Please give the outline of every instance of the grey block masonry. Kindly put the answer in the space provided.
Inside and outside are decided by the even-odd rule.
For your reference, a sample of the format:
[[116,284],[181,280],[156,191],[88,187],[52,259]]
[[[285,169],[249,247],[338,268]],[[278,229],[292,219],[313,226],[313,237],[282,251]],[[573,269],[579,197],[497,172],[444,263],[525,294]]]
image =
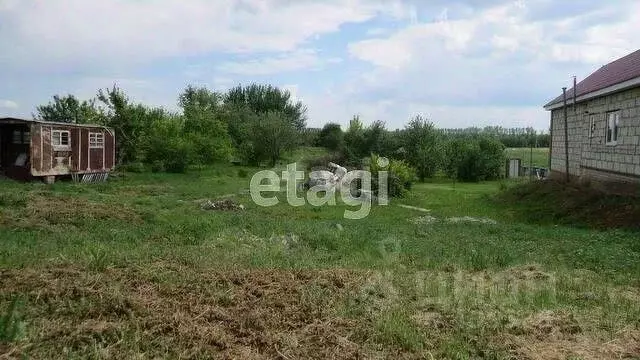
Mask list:
[[[569,173],[574,176],[608,182],[640,182],[640,87],[630,89],[579,103],[575,106],[568,105]],[[565,153],[564,118],[563,108],[559,108],[551,111],[552,135],[552,147],[551,170],[560,173],[565,173]],[[618,142],[614,145],[606,144],[607,120],[608,113],[615,111],[620,111],[619,131]]]

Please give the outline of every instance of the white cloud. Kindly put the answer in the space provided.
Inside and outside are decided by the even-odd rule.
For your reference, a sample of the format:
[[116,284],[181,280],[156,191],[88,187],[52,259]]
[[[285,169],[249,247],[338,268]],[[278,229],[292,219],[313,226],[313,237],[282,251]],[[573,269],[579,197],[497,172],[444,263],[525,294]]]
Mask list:
[[273,57],[257,58],[242,62],[228,62],[218,65],[216,69],[223,73],[248,76],[273,74],[291,72],[306,69],[320,69],[322,62],[315,51],[307,49],[302,49],[292,52],[284,53]]
[[[414,113],[423,113],[441,126],[448,127],[498,124],[506,126],[533,126],[541,130],[548,128],[548,115],[540,106],[555,96],[562,85],[568,85],[572,74],[588,74],[607,62],[640,48],[640,39],[632,34],[640,33],[640,25],[632,14],[640,13],[640,2],[624,1],[619,4],[621,15],[613,21],[606,22],[591,20],[610,11],[605,7],[554,19],[530,20],[530,14],[536,4],[510,2],[464,14],[447,12],[434,22],[413,24],[377,38],[358,41],[349,45],[350,56],[374,65],[374,69],[362,74],[345,87],[343,93],[350,101],[342,107],[346,113],[364,113],[373,108],[372,118],[391,121],[396,126]],[[320,111],[330,106],[340,106],[335,104],[325,104]]]
[[5,2],[0,10],[0,21],[7,24],[0,36],[3,47],[13,49],[0,55],[0,61],[10,62],[15,66],[28,64],[40,59],[43,63],[73,64],[93,61],[101,64],[120,63],[143,63],[151,59],[222,52],[243,53],[272,51],[277,52],[292,51],[314,36],[338,31],[341,25],[366,21],[381,13],[400,16],[397,5],[392,5],[383,0],[330,0],[322,2],[304,0],[298,1],[268,0],[192,0],[187,2],[180,0],[136,1],[118,0],[94,2],[82,0],[36,1],[25,0],[20,2]]
[[[54,93],[72,93],[84,98],[94,96],[96,89],[118,84],[136,101],[173,108],[180,91],[189,83],[221,91],[264,75],[281,84],[309,106],[310,124],[320,126],[329,120],[346,124],[353,114],[361,114],[366,121],[383,120],[392,128],[401,127],[411,115],[422,112],[440,126],[464,126],[494,124],[546,127],[547,115],[540,106],[558,93],[559,87],[570,84],[571,75],[585,75],[610,61],[640,47],[640,23],[633,17],[640,12],[640,3],[635,0],[619,0],[614,7],[592,0],[584,0],[584,4],[557,4],[551,0],[523,1],[436,0],[428,2],[413,0],[193,0],[99,1],[71,0],[49,1],[25,0],[0,0],[0,42],[7,51],[0,52],[0,82],[7,84],[0,96],[20,102],[20,111],[51,98]],[[343,25],[366,22],[370,29],[353,28]],[[340,47],[345,39],[351,40],[345,57]],[[0,107],[16,109],[17,104],[3,100]],[[362,30],[365,35],[360,41],[350,38]]]
[[11,109],[17,109],[19,106],[17,102],[11,100],[1,99],[0,100],[0,108]]

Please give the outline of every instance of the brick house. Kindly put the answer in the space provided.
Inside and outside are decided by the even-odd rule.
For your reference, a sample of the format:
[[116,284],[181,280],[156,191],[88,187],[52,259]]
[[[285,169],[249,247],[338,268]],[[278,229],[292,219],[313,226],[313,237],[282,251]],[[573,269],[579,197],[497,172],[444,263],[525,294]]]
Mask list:
[[[640,182],[640,49],[602,67],[566,92],[566,107],[563,94],[557,97],[545,105],[544,109],[551,111],[551,151],[550,162],[551,178],[566,178],[566,169],[568,164],[569,177],[597,185],[604,185],[608,190],[638,191]],[[567,121],[568,142],[565,144],[565,113]],[[568,163],[565,149],[568,144]]]

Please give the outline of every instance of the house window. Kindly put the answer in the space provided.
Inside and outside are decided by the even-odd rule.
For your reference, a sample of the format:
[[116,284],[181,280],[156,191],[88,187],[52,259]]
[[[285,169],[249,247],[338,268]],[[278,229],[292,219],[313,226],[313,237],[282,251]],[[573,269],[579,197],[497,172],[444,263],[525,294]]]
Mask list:
[[589,133],[589,137],[591,138],[595,137],[597,128],[597,116],[595,115],[590,115],[589,124],[590,124]]
[[104,146],[104,134],[102,133],[89,133],[89,147],[92,148],[103,148]]
[[619,128],[620,112],[618,111],[616,112],[612,112],[607,115],[606,139],[606,145],[614,145],[617,143],[619,134]]
[[65,130],[52,130],[52,144],[55,150],[66,150],[70,149],[70,132]]

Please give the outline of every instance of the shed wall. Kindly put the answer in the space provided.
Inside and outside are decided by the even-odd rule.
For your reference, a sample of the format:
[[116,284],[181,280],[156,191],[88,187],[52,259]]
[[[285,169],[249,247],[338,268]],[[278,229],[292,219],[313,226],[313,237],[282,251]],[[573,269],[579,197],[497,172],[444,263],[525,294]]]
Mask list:
[[[103,128],[97,128],[57,125],[33,124],[31,132],[32,136],[31,156],[32,162],[32,167],[31,171],[34,176],[63,175],[74,173],[103,172],[111,170],[115,163],[115,158],[114,148],[115,140],[111,132]],[[51,133],[55,130],[65,130],[70,132],[70,151],[54,151],[51,140]],[[89,148],[89,136],[90,132],[104,133],[104,148]]]

